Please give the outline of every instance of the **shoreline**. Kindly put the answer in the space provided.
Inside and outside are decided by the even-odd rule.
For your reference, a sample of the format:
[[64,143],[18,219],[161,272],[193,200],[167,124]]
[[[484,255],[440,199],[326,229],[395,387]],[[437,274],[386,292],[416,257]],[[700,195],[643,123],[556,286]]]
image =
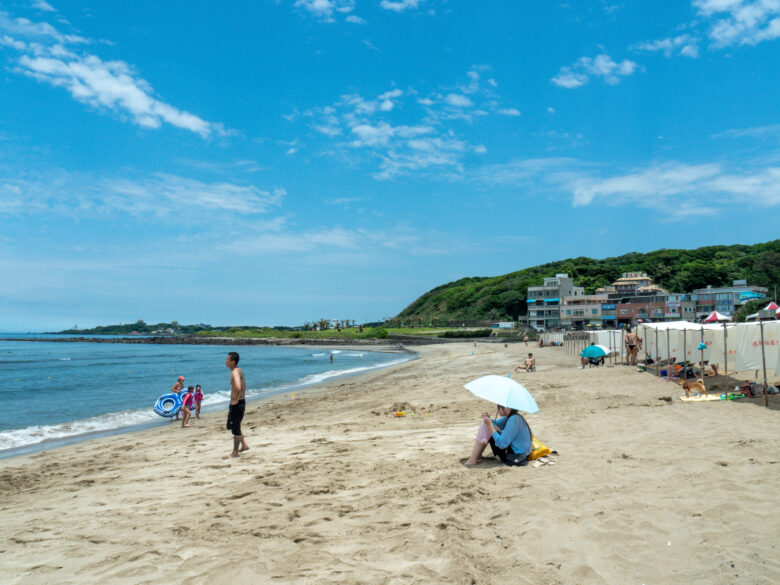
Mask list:
[[[394,347],[399,344],[413,346],[461,343],[472,343],[472,338],[441,338],[432,336],[391,334],[386,338],[357,339],[351,338],[344,339],[336,338],[254,338],[208,337],[194,335],[178,336],[134,337],[114,337],[110,338],[100,337],[36,338],[0,338],[0,341],[23,342],[86,343],[196,345],[217,345],[221,346],[232,345],[315,346],[349,347],[354,346],[355,350],[373,346],[385,346]],[[502,344],[518,344],[523,342],[521,338],[508,337],[506,338],[475,338],[479,343]]]
[[[221,413],[208,413],[192,427],[140,432],[114,439],[97,439],[51,451],[0,460],[0,506],[5,578],[13,585],[92,582],[166,584],[172,580],[205,583],[443,584],[554,583],[628,583],[769,585],[780,581],[780,565],[773,560],[780,526],[778,492],[756,488],[780,483],[778,455],[780,396],[770,396],[770,408],[733,401],[685,403],[667,398],[680,395],[680,387],[623,365],[577,370],[574,357],[553,348],[535,348],[537,372],[511,375],[530,390],[541,411],[527,418],[535,436],[560,454],[555,464],[509,468],[488,457],[472,469],[461,465],[471,451],[481,412],[493,406],[464,390],[463,383],[485,374],[506,374],[523,356],[516,346],[465,343],[420,347],[420,359],[346,379],[327,381],[292,399],[282,395],[248,405],[243,425],[251,449],[235,460],[222,459],[233,446]],[[402,406],[407,417],[392,416]]]
[[[61,448],[93,440],[103,439],[163,428],[170,425],[171,420],[160,417],[160,420],[154,419],[144,422],[102,430],[93,431],[45,440],[40,442],[0,450],[0,460],[8,459]],[[315,390],[320,386],[343,379],[358,377],[380,370],[396,367],[419,358],[419,353],[409,350],[398,350],[392,347],[374,348],[339,346],[342,350],[354,349],[376,353],[407,354],[409,358],[387,364],[381,363],[359,371],[342,370],[342,372],[312,383],[301,379],[269,390],[265,393],[259,393],[247,397],[247,405],[272,399],[284,393],[308,392]],[[227,410],[226,404],[222,403],[204,407],[201,411],[201,416]],[[71,424],[81,421],[66,421]]]

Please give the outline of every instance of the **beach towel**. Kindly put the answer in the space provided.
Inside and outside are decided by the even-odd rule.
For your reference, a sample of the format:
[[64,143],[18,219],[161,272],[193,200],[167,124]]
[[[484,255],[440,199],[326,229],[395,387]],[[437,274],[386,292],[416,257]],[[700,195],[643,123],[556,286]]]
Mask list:
[[689,396],[691,397],[681,396],[680,399],[681,401],[686,402],[698,402],[713,401],[717,401],[721,400],[720,396],[710,395],[701,395],[699,396]]

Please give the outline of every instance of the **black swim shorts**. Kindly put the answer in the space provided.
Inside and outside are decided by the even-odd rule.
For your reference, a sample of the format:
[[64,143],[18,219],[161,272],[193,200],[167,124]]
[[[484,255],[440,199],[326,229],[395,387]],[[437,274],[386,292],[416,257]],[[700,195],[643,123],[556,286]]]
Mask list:
[[238,436],[242,435],[241,426],[241,422],[243,418],[245,410],[245,399],[240,399],[237,404],[229,406],[229,415],[230,429],[233,435]]

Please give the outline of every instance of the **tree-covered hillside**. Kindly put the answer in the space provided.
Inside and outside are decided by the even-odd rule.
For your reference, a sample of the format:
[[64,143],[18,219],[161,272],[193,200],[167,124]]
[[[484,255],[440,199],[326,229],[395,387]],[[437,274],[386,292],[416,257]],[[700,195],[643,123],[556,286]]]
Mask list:
[[600,260],[583,257],[568,259],[528,268],[500,276],[466,278],[440,286],[424,294],[400,313],[397,320],[439,324],[457,320],[514,319],[526,313],[527,287],[543,285],[543,278],[553,276],[557,273],[565,273],[574,278],[576,285],[585,287],[586,294],[592,294],[596,288],[610,284],[625,272],[644,271],[659,284],[672,292],[686,293],[708,285],[729,287],[734,279],[746,279],[749,284],[771,287],[780,283],[780,239],[769,242],[753,245],[712,246],[689,250],[662,249],[648,253],[632,253]]

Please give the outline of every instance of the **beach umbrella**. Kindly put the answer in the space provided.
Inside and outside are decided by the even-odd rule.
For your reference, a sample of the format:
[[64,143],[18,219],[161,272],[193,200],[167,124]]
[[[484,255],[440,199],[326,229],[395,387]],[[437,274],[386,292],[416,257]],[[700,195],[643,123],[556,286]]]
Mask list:
[[717,311],[714,311],[702,322],[707,323],[711,323],[723,321],[729,321],[730,318],[722,314]]
[[526,388],[517,382],[506,377],[495,375],[488,375],[475,379],[463,386],[475,395],[494,403],[531,414],[539,412],[538,405]]
[[602,345],[590,345],[585,348],[580,354],[581,357],[588,358],[598,358],[606,356],[610,354],[610,349]]

